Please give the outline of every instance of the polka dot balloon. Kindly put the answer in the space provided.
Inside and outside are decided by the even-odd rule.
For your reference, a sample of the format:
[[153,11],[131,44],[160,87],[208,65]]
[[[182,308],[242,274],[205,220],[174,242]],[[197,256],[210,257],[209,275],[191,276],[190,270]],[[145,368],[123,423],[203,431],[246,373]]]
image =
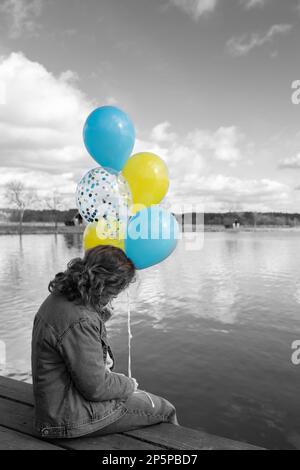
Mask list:
[[85,221],[89,223],[98,222],[102,220],[120,222],[126,223],[132,201],[130,189],[126,181],[122,175],[115,170],[98,167],[87,172],[80,181],[77,187],[76,198],[77,205],[79,212]]

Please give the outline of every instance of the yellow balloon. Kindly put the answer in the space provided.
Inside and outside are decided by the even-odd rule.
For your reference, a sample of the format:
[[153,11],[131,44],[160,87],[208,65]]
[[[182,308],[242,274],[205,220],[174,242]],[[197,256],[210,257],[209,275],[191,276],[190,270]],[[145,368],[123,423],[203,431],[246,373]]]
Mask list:
[[169,187],[169,178],[167,166],[160,157],[152,153],[139,153],[132,156],[127,162],[122,172],[130,187],[134,206],[135,205],[142,205],[148,207],[153,205],[159,204],[166,194]]
[[123,250],[124,252],[124,230],[120,222],[114,221],[110,222],[103,219],[98,222],[91,223],[86,226],[83,236],[83,244],[84,250],[88,250],[97,246],[102,245],[110,245]]
[[134,204],[130,206],[130,211],[129,211],[131,215],[135,215],[138,212],[144,209],[145,207],[145,205],[143,204]]

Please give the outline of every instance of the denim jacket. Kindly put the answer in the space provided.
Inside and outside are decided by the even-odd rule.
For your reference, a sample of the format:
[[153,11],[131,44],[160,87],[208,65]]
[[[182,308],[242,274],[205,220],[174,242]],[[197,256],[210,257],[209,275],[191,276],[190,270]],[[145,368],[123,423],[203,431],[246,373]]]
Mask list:
[[81,436],[98,430],[117,420],[127,412],[124,403],[128,397],[134,390],[134,385],[132,380],[122,374],[111,372],[105,368],[107,353],[113,358],[112,352],[107,341],[106,331],[104,323],[97,313],[83,306],[69,301],[60,295],[50,294],[41,306],[34,320],[32,339],[32,370],[35,405],[35,426],[38,432],[42,437],[53,438],[71,438]]

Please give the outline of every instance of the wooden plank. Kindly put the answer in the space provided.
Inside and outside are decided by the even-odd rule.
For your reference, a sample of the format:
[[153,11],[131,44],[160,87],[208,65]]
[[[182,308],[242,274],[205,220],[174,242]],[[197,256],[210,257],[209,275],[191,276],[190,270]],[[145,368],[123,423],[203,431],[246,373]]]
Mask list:
[[[182,427],[178,427],[167,424],[162,424],[124,433],[124,435],[146,442],[149,442],[166,448],[181,449],[185,450],[190,449],[196,450],[207,449],[221,449],[252,450],[263,449],[248,444],[234,441],[224,438],[208,434],[202,431]],[[8,378],[0,377],[0,397],[5,397],[10,400],[16,400],[22,403],[33,406],[32,384],[17,381]]]
[[0,426],[0,450],[65,450],[60,447],[50,443],[42,441],[18,432]]
[[170,449],[185,450],[262,450],[264,449],[247,444],[208,434],[202,431],[196,430],[164,423],[134,431],[127,432],[124,434],[134,437],[160,444]]
[[[86,437],[84,438],[52,440],[41,442],[51,442],[57,446],[72,450],[82,450],[86,449],[91,450],[110,450],[117,449],[121,450],[132,449],[137,450],[141,449],[152,450],[157,450],[162,448],[157,444],[153,444],[136,439],[132,437],[121,434],[113,434],[113,435],[91,438]],[[33,406],[6,399],[0,398],[0,426],[37,438],[39,437],[33,428]]]
[[10,378],[0,376],[0,397],[7,398],[13,400],[18,401],[22,403],[29,404],[33,406],[34,403],[33,398],[32,385],[24,382],[15,380]]
[[13,401],[1,398],[0,399],[0,425],[19,432],[38,438],[39,438],[38,434],[34,431],[33,426],[33,407],[28,405],[23,404]]
[[64,446],[66,449],[73,450],[151,450],[149,451],[158,450],[162,451],[163,447],[157,444],[141,441],[135,438],[133,438],[124,434],[112,434],[107,436],[97,437],[84,437],[73,439],[58,440],[56,444]]

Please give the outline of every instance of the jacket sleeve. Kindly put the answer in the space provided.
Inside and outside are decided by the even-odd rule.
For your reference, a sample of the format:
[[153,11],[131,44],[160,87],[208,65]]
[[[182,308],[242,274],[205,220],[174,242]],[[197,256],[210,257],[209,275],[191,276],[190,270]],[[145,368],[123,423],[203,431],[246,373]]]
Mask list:
[[89,401],[101,401],[127,398],[134,390],[134,381],[122,374],[112,372],[108,372],[105,368],[100,332],[96,325],[86,319],[71,326],[63,335],[59,343],[59,350],[66,364],[72,379],[76,387],[85,399]]

